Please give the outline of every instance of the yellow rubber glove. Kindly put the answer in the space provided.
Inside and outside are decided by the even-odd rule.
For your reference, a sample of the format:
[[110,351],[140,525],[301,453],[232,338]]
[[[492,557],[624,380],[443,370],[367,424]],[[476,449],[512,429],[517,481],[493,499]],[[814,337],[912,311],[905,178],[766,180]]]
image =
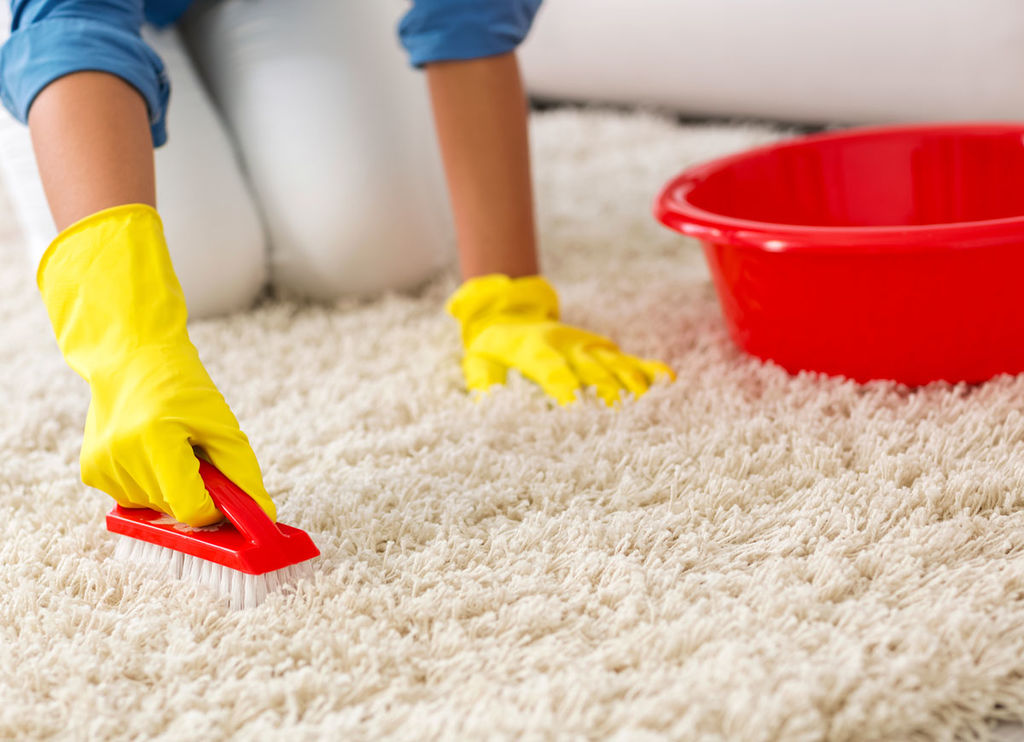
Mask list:
[[599,396],[609,405],[615,402],[623,389],[640,397],[661,374],[674,379],[673,371],[662,362],[637,358],[624,353],[608,338],[560,323],[557,293],[543,277],[534,276],[512,279],[500,273],[469,279],[449,299],[446,310],[461,323],[465,353],[462,365],[468,388],[481,391],[505,382],[508,369],[515,368],[563,405],[573,402],[578,389],[594,385]]
[[83,483],[109,493],[121,506],[154,508],[196,528],[221,519],[202,483],[193,446],[200,448],[209,460],[248,494],[274,519],[277,512],[264,486],[259,466],[245,434],[204,368],[186,330],[185,300],[170,260],[159,215],[149,205],[133,204],[106,209],[79,221],[62,231],[48,248],[41,260],[36,280],[67,363],[90,384],[91,396],[80,459]]

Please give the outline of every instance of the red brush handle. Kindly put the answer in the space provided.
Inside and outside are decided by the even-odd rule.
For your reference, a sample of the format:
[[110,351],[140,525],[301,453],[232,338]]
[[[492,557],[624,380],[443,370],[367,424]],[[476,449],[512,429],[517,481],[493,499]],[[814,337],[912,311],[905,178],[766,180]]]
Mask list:
[[275,524],[252,498],[210,463],[200,458],[199,463],[199,473],[217,509],[251,542],[257,545],[269,545],[279,542],[283,536]]

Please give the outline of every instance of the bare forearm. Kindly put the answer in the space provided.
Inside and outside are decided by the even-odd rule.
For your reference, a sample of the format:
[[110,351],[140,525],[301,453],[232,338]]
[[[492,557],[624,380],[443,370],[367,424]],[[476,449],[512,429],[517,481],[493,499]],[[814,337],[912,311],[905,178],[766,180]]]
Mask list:
[[141,203],[155,206],[155,183],[152,144],[145,101],[137,91],[118,77],[100,72],[79,72],[56,80],[42,91],[32,105],[28,120],[39,170],[49,205],[58,229],[105,208],[130,203]]
[[515,55],[511,53],[477,60],[434,63],[426,67],[437,133],[445,168],[455,222],[462,274],[466,279],[491,273],[502,273],[515,277],[538,274],[527,127],[528,109]]

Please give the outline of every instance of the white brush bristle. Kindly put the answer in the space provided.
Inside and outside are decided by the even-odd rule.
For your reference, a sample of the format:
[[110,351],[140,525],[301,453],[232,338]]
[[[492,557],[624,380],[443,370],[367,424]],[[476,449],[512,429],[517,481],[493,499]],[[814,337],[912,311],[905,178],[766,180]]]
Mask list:
[[114,558],[133,564],[148,564],[158,568],[165,576],[204,586],[227,598],[232,609],[245,609],[257,606],[275,591],[288,589],[303,579],[312,579],[312,568],[308,561],[260,575],[247,574],[209,561],[148,542],[120,535],[115,548]]

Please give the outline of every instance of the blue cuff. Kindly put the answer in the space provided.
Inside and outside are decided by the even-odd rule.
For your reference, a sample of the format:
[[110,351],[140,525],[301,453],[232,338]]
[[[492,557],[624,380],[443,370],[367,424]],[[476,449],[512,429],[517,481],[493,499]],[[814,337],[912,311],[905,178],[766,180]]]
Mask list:
[[181,17],[191,4],[192,0],[144,0],[144,18],[149,23],[160,28],[173,24]]
[[413,6],[400,21],[398,32],[402,43],[408,52],[411,64],[417,68],[432,62],[473,59],[501,54],[514,50],[527,35],[542,0],[415,0]]
[[80,17],[58,17],[35,22],[15,30],[0,51],[0,100],[16,119],[25,122],[34,99],[48,84],[61,77],[77,71],[104,71],[119,77],[138,90],[146,101],[154,146],[160,146],[166,142],[165,118],[170,89],[169,83],[162,61],[138,34],[112,24]]

